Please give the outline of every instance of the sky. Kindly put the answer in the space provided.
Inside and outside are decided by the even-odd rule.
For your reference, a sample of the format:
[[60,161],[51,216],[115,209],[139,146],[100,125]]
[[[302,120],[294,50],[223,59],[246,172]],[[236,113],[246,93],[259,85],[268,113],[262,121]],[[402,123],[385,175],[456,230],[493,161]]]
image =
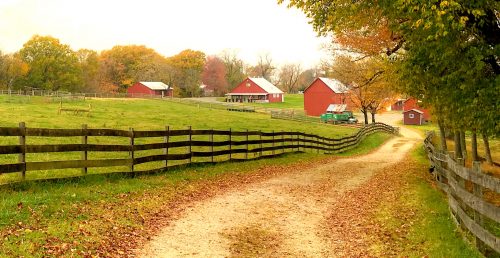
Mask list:
[[276,0],[115,0],[0,0],[0,51],[11,53],[21,49],[23,44],[36,34],[57,37],[62,43],[70,45],[74,50],[85,48],[99,51],[111,48],[116,45],[145,45],[168,57],[176,54],[185,49],[201,50],[208,55],[218,54],[227,48],[237,52],[239,57],[249,64],[255,64],[259,55],[269,54],[277,64],[300,63],[304,69],[319,63],[326,54],[322,49],[322,44],[329,42],[327,38],[317,36],[305,15],[297,9],[289,9],[284,5],[278,5]]

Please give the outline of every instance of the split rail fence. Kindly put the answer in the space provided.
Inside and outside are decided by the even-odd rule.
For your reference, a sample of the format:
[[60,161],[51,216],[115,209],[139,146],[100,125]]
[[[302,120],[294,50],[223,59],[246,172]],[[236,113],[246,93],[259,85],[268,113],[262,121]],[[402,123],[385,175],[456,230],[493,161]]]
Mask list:
[[[435,170],[433,172],[438,184],[443,191],[447,193],[450,209],[454,219],[461,227],[474,236],[474,241],[479,251],[488,256],[492,253],[500,254],[500,207],[486,199],[494,199],[500,197],[500,179],[486,174],[481,171],[480,162],[474,162],[472,169],[464,167],[464,159],[454,159],[454,152],[446,153],[436,149],[432,142],[435,133],[430,132],[424,142],[425,149],[431,164]],[[488,195],[491,198],[484,198]]]
[[[24,123],[20,123],[19,127],[0,127],[0,179],[2,174],[13,174],[18,173],[24,181],[27,172],[43,170],[47,177],[56,177],[54,170],[65,169],[75,169],[79,177],[88,173],[88,168],[122,167],[120,172],[126,172],[135,174],[141,172],[161,172],[173,167],[194,163],[214,163],[232,160],[238,161],[272,157],[285,153],[311,151],[327,153],[343,152],[358,145],[365,136],[375,132],[397,133],[399,129],[380,123],[372,124],[361,129],[354,135],[341,138],[329,138],[316,135],[298,132],[274,132],[219,130],[171,130],[168,126],[164,130],[148,131],[101,129],[90,129],[85,125],[80,129],[62,129],[28,128]],[[139,165],[154,162],[157,167],[143,169]],[[54,153],[63,156],[56,156],[58,160],[47,160],[49,155]],[[49,142],[54,142],[58,140],[66,142],[62,144],[39,144]],[[10,139],[11,144],[5,145],[5,139]],[[73,154],[72,159],[68,158],[67,153]],[[122,155],[118,159],[116,153]],[[120,140],[122,144],[115,144]]]

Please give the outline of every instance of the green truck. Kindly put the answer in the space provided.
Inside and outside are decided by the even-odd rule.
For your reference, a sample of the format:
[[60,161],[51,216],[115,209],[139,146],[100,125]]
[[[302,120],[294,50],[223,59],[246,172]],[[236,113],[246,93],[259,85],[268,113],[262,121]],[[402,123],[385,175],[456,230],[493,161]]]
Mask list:
[[332,113],[334,112],[328,112],[321,115],[320,118],[322,122],[326,123],[330,122],[335,124],[338,123],[356,123],[358,122],[356,118],[353,115],[352,111],[344,111],[342,112],[338,112]]

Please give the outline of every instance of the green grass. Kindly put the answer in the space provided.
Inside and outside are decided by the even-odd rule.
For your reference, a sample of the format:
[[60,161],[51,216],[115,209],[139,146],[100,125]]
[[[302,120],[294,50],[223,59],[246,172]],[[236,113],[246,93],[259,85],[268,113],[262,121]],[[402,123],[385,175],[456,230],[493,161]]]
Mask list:
[[[159,209],[159,204],[171,202],[180,194],[195,190],[202,185],[210,184],[215,180],[226,177],[235,177],[254,173],[265,167],[287,166],[300,161],[321,162],[326,155],[311,153],[300,154],[289,154],[276,158],[251,161],[240,163],[222,163],[212,166],[194,166],[157,175],[142,176],[131,178],[118,174],[110,176],[94,175],[77,179],[66,179],[55,181],[26,182],[0,187],[0,236],[3,240],[0,244],[0,256],[28,256],[41,257],[47,254],[47,250],[52,250],[55,245],[60,252],[56,255],[68,255],[72,253],[83,255],[82,251],[90,251],[95,255],[101,240],[105,240],[105,232],[114,228],[130,228],[141,231],[143,226],[138,218],[149,212],[153,213]],[[366,153],[379,146],[373,144],[374,139],[381,144],[380,139],[389,138],[380,133],[365,138],[367,139],[358,147]],[[350,153],[361,153],[352,149]],[[50,244],[51,248],[41,248]]]
[[[21,122],[25,122],[27,127],[58,128],[81,128],[82,124],[87,124],[89,128],[108,128],[126,130],[130,128],[137,130],[164,130],[167,125],[172,129],[186,129],[189,125],[194,129],[213,129],[238,131],[253,130],[261,130],[266,132],[277,131],[291,131],[312,132],[318,135],[329,137],[340,137],[354,134],[355,129],[337,126],[296,122],[283,120],[271,120],[268,114],[234,112],[211,109],[159,100],[125,99],[99,99],[83,101],[72,101],[63,103],[63,107],[87,107],[89,103],[92,107],[91,116],[78,115],[68,112],[58,113],[59,103],[49,98],[38,97],[0,96],[0,126],[5,127],[16,127]],[[80,153],[58,153],[28,154],[27,161],[75,160],[80,158]],[[77,169],[66,169],[55,171],[34,171],[27,174],[27,179],[36,179],[54,177],[78,176],[81,172]],[[27,137],[27,144],[63,144],[80,143],[81,139],[77,137],[69,138],[51,138]],[[127,138],[111,137],[89,137],[89,143],[102,144],[129,144]],[[89,159],[128,158],[128,153],[96,153],[90,153]],[[127,171],[126,167],[88,169],[90,174],[101,173]],[[0,155],[0,164],[17,163],[17,155]],[[136,170],[147,170],[162,167],[161,161],[137,166]],[[9,145],[19,143],[17,137],[0,137],[0,145]],[[0,175],[0,183],[19,180],[19,174]],[[137,157],[149,155],[161,154],[162,150],[146,151],[137,153]],[[163,139],[136,139],[137,144],[151,143],[163,141]],[[175,148],[169,153],[186,153],[186,149]],[[173,137],[170,141],[186,141],[186,137]],[[208,140],[207,136],[195,136],[192,140]],[[214,139],[217,141],[228,139],[221,136]],[[202,151],[207,149],[196,148],[192,151]],[[171,166],[182,162],[170,162]],[[232,140],[244,140],[236,137]]]
[[355,148],[349,150],[345,152],[337,154],[337,155],[341,156],[345,156],[360,155],[366,154],[372,151],[383,144],[384,142],[393,137],[394,136],[389,134],[383,133],[375,133],[368,136],[364,139],[363,138],[362,144],[361,144]]
[[411,156],[415,161],[416,166],[406,173],[404,179],[405,185],[405,191],[400,194],[399,201],[400,205],[392,208],[390,203],[382,203],[379,208],[376,216],[382,223],[382,224],[396,235],[401,234],[399,230],[403,225],[410,225],[400,243],[398,243],[401,257],[483,257],[474,247],[464,241],[462,235],[458,230],[451,217],[447,201],[446,195],[435,186],[427,171],[428,167],[428,163],[422,146],[419,146],[412,152]]
[[274,103],[245,103],[245,104],[257,106],[261,107],[274,108],[292,109],[296,109],[303,110],[304,108],[304,95],[302,94],[285,94],[284,102]]
[[[124,229],[133,232],[141,232],[145,229],[141,217],[159,211],[161,204],[173,202],[180,195],[188,193],[226,177],[235,177],[255,173],[264,167],[286,166],[301,161],[320,161],[326,156],[314,153],[287,154],[274,159],[255,160],[243,163],[223,163],[213,166],[193,166],[160,174],[130,178],[122,174],[103,176],[98,173],[109,172],[106,168],[92,169],[89,176],[79,178],[17,183],[0,187],[0,257],[86,256],[94,254],[101,249],[100,242],[127,242],[126,237],[111,235]],[[270,120],[269,115],[212,110],[157,100],[91,100],[84,102],[65,102],[64,107],[86,107],[90,102],[93,111],[90,117],[68,113],[57,114],[59,104],[46,98],[32,98],[0,96],[0,127],[16,127],[22,120],[29,127],[60,128],[80,128],[83,123],[92,128],[113,128],[126,130],[131,127],[140,130],[159,130],[170,124],[172,129],[183,129],[189,126],[202,129],[211,128],[218,129],[278,131],[301,131],[331,137],[340,137],[353,134],[355,129],[319,124],[304,124],[292,121]],[[354,149],[343,155],[369,152],[389,136],[376,134],[366,138],[359,146],[360,150]],[[57,171],[37,171],[28,173],[28,179],[80,175],[80,170],[61,170]],[[30,155],[28,160],[47,160],[78,159],[79,153]],[[61,139],[28,138],[28,143],[77,143],[82,139],[74,137]],[[127,139],[118,139],[110,137],[96,138],[92,142],[127,144]],[[18,141],[17,137],[1,137],[0,145],[14,144]],[[0,163],[16,162],[16,155],[1,155]],[[120,155],[105,153],[95,154],[94,158],[115,158]],[[12,175],[0,175],[0,182],[8,182]]]

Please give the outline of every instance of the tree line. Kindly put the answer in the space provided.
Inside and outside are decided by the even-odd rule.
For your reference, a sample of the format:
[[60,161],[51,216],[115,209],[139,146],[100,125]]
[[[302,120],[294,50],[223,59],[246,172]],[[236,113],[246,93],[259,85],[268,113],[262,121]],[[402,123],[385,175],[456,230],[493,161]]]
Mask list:
[[175,92],[178,96],[185,97],[199,96],[203,93],[199,87],[203,84],[216,96],[221,96],[237,86],[246,76],[263,77],[274,83],[285,92],[294,93],[307,87],[316,75],[313,70],[303,70],[299,64],[285,64],[279,67],[274,62],[269,54],[261,55],[256,65],[249,65],[238,57],[236,51],[226,50],[219,55],[207,56],[204,52],[187,49],[173,56],[165,57],[158,53],[153,49],[140,45],[133,45],[115,46],[110,49],[99,52],[88,49],[73,50],[70,46],[62,43],[54,37],[35,35],[23,45],[19,51],[11,54],[0,53],[0,88],[13,90],[26,89],[37,89],[57,91],[84,92],[126,92],[127,88],[138,81],[161,81],[175,88]]
[[297,7],[307,14],[316,31],[324,35],[334,35],[334,48],[348,59],[343,61],[353,66],[361,66],[358,86],[363,85],[370,88],[373,82],[387,81],[396,90],[419,99],[423,105],[431,110],[439,126],[442,137],[441,145],[443,150],[449,150],[445,138],[453,138],[456,157],[461,158],[466,154],[465,133],[471,134],[471,150],[470,157],[475,161],[480,160],[477,151],[477,139],[480,134],[486,148],[485,158],[489,163],[493,163],[489,150],[488,137],[498,137],[500,128],[500,2],[493,0],[474,1],[466,0],[434,0],[430,1],[408,0],[404,1],[382,0],[378,1],[322,0],[318,1],[292,0],[288,2],[290,7]]

